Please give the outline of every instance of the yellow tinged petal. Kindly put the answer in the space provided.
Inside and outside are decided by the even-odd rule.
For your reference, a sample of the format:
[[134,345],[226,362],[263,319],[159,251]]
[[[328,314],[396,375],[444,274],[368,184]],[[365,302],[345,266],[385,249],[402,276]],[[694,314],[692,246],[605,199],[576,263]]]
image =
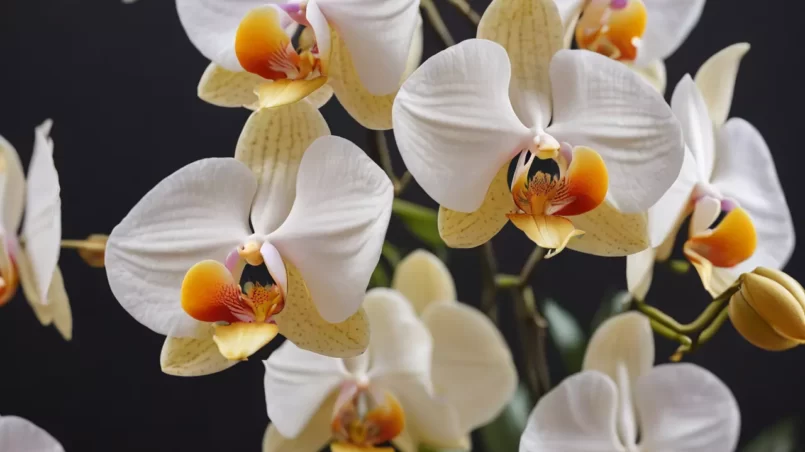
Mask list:
[[321,76],[308,80],[292,80],[284,79],[273,81],[267,81],[256,88],[259,108],[274,108],[295,103],[307,97],[324,85],[327,81],[327,77]]
[[440,206],[438,221],[438,226],[440,235],[447,245],[453,248],[471,248],[479,246],[491,239],[503,228],[508,221],[506,215],[517,210],[507,182],[508,168],[508,162],[499,171],[489,188],[483,203],[479,209],[471,213],[458,212]]
[[19,273],[20,282],[26,299],[33,310],[36,317],[43,326],[53,325],[65,340],[71,340],[73,323],[69,299],[65,289],[62,275],[58,267],[54,271],[51,283],[48,289],[47,300],[40,300],[37,291],[36,280],[25,250],[20,250],[15,257]]
[[368,346],[369,340],[369,326],[368,319],[363,308],[344,322],[333,324],[325,321],[320,315],[310,296],[308,289],[297,268],[289,262],[285,261],[288,283],[284,309],[278,314],[273,317],[280,329],[280,333],[299,347],[322,355],[340,358],[348,358],[357,356],[364,352]]
[[783,351],[797,346],[799,343],[780,334],[759,315],[750,305],[744,296],[743,291],[739,291],[732,298],[729,305],[729,315],[732,322],[737,331],[750,343],[762,349],[769,351]]
[[701,92],[707,106],[710,117],[716,127],[722,126],[729,116],[737,75],[741,61],[750,48],[749,43],[739,43],[728,47],[715,54],[702,65],[695,77],[695,83]]
[[316,412],[302,431],[296,438],[286,438],[281,435],[273,424],[269,425],[266,431],[263,439],[262,452],[305,452],[318,451],[322,449],[330,442],[332,434],[331,429],[331,419],[334,411],[337,394],[337,392],[331,395],[321,406]]
[[239,107],[245,107],[253,109],[257,107],[258,100],[256,89],[268,81],[258,75],[247,72],[233,72],[211,63],[204,72],[198,86],[198,96],[204,101],[217,106],[234,108]]
[[618,210],[606,199],[602,204],[590,212],[580,215],[571,217],[574,226],[585,231],[585,235],[572,240],[568,245],[570,249],[588,254],[613,257],[630,255],[647,249],[650,245],[648,221],[648,217],[646,213],[624,214]]
[[213,326],[206,324],[202,324],[204,339],[167,337],[163,345],[160,357],[160,365],[163,372],[169,375],[178,376],[199,376],[213,374],[228,369],[240,361],[226,359],[219,350],[218,346],[212,338]]
[[328,84],[324,84],[305,98],[309,102],[316,108],[318,109],[322,107],[330,101],[334,94],[333,88]]
[[511,61],[512,70],[511,89],[513,106],[521,120],[529,127],[545,127],[549,123],[552,103],[549,69],[551,60],[554,54],[563,48],[564,29],[557,8],[552,0],[494,0],[485,11],[478,27],[477,37],[497,42],[505,48]]
[[537,215],[533,216],[528,214],[510,214],[509,217],[513,224],[523,231],[531,240],[541,247],[552,250],[545,257],[550,258],[564,250],[568,243],[572,238],[584,234],[584,231],[576,229],[571,221],[566,218],[557,216]]
[[361,82],[358,74],[352,62],[351,55],[342,40],[334,30],[331,34],[332,38],[332,45],[329,64],[329,83],[332,87],[340,103],[354,119],[364,127],[374,130],[388,130],[392,128],[391,115],[391,110],[396,93],[383,96],[376,96],[368,92]]
[[409,300],[419,316],[431,303],[442,302],[454,302],[457,297],[455,283],[446,265],[438,258],[428,251],[422,250],[416,250],[411,253],[400,262],[394,273],[392,284],[392,288],[398,291]]
[[278,334],[278,328],[276,324],[260,323],[253,323],[237,322],[227,325],[214,325],[214,330],[213,339],[224,358],[231,360],[245,360],[271,341]]

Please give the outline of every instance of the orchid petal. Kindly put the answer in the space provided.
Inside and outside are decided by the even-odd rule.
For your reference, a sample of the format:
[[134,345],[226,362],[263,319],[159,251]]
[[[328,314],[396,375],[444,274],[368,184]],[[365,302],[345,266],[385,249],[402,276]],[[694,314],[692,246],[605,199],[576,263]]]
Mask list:
[[586,371],[569,377],[542,398],[532,412],[520,442],[520,452],[626,452],[618,437],[616,431],[617,395],[617,388],[610,378],[596,371]]
[[740,416],[737,403],[728,387],[709,371],[695,365],[684,363],[657,366],[638,381],[636,388],[636,401],[641,421],[641,450],[692,452],[732,452],[737,447],[740,423]]
[[387,130],[392,128],[392,107],[396,91],[390,94],[382,95],[375,95],[368,91],[361,82],[349,52],[343,40],[337,33],[332,32],[332,49],[330,55],[330,64],[328,72],[329,83],[342,106],[356,121],[366,128],[374,130]]
[[648,21],[645,32],[642,38],[636,63],[640,65],[644,65],[654,60],[665,60],[679,48],[699,21],[705,4],[705,0],[644,0],[648,14]]
[[713,185],[727,198],[734,198],[748,214],[755,228],[757,236],[757,248],[753,256],[735,269],[736,275],[760,266],[778,269],[783,268],[788,261],[793,251],[795,242],[795,231],[790,211],[768,146],[759,132],[749,123],[741,119],[730,119],[722,128],[719,137],[719,150],[713,177]]
[[268,83],[263,83],[256,88],[256,94],[258,98],[257,108],[264,109],[271,109],[293,104],[301,101],[313,93],[319,91],[327,82],[327,77],[317,77],[312,79],[298,80],[281,79]]
[[53,160],[53,141],[49,136],[53,121],[47,120],[37,128],[33,154],[29,166],[26,199],[25,216],[22,229],[22,234],[33,273],[36,277],[37,291],[42,304],[48,305],[47,293],[57,266],[60,252],[61,230],[61,206],[59,178]]
[[254,112],[247,121],[241,133],[235,152],[235,158],[250,168],[258,182],[258,189],[252,205],[251,222],[255,232],[259,234],[267,234],[275,230],[287,218],[296,195],[297,174],[303,154],[315,140],[330,133],[329,129],[321,113],[311,104],[306,102],[297,103],[274,109],[265,109]]
[[576,27],[569,25],[577,19],[581,13],[585,3],[585,0],[554,0],[563,25],[568,29],[572,30]]
[[319,4],[316,0],[312,0],[307,3],[305,11],[305,19],[309,24],[315,38],[315,43],[318,50],[322,74],[329,75],[330,70],[331,48],[331,36],[335,34],[319,6]]
[[[301,348],[330,357],[347,358],[359,355],[367,349],[369,342],[369,324],[365,311],[361,309],[341,323],[331,323],[322,318],[298,269],[288,262],[285,262],[287,285],[284,289],[285,303],[283,310],[273,317],[279,328],[279,333]],[[271,274],[278,274],[277,267],[268,267]]]
[[677,178],[667,192],[661,197],[659,201],[648,210],[648,217],[650,230],[651,246],[656,247],[669,240],[673,243],[681,223],[681,218],[687,216],[687,212],[696,184],[700,181],[699,170],[694,157],[687,147],[684,152],[684,158],[682,167]]
[[269,82],[259,76],[248,72],[237,72],[228,70],[214,63],[210,63],[204,72],[198,86],[198,97],[211,104],[223,107],[240,107],[255,108],[258,100],[255,90],[262,84]]
[[577,229],[569,219],[563,217],[557,216],[522,214],[509,214],[508,217],[516,227],[524,232],[528,238],[535,242],[538,246],[550,250],[545,257],[550,258],[563,251],[571,240],[584,234],[583,230]]
[[262,450],[262,452],[289,452],[318,451],[323,449],[330,441],[332,437],[332,433],[330,424],[333,413],[335,407],[336,395],[334,394],[326,400],[310,419],[308,423],[302,431],[294,438],[287,438],[282,435],[274,424],[269,425],[264,436]]
[[489,187],[481,207],[474,212],[466,213],[451,210],[443,206],[439,208],[438,219],[438,228],[441,237],[448,246],[455,248],[471,248],[479,246],[485,243],[495,236],[509,221],[506,215],[517,210],[507,180],[509,163],[505,163],[500,169]]
[[308,102],[316,108],[319,109],[329,102],[333,96],[334,92],[333,88],[329,84],[325,84],[319,88],[308,95],[305,99]]
[[248,323],[244,322],[237,322],[226,325],[213,324],[214,332],[213,339],[217,346],[222,356],[230,360],[237,360],[244,361],[262,348],[275,338],[278,333],[278,327],[275,323],[252,322]]
[[420,249],[409,253],[396,267],[391,286],[395,290],[400,292],[412,305],[419,316],[430,305],[437,302],[453,302],[457,299],[455,283],[446,265],[438,258],[428,251]]
[[679,173],[683,160],[683,139],[679,123],[661,95],[639,76],[620,63],[590,51],[560,50],[552,61],[551,70],[554,98],[554,123],[546,130],[559,141],[592,148],[604,158],[609,175],[609,196],[615,207],[625,213],[644,212],[658,200],[673,183]]
[[655,60],[644,66],[637,66],[626,63],[631,69],[639,75],[661,94],[664,94],[667,86],[667,74],[665,65],[662,60]]
[[208,375],[226,370],[239,362],[235,360],[229,360],[223,357],[212,337],[213,331],[212,326],[205,324],[200,324],[198,336],[204,337],[198,339],[193,337],[185,338],[167,337],[163,345],[160,356],[160,365],[163,372],[169,375],[187,377]]
[[551,60],[555,53],[563,48],[563,32],[562,21],[553,0],[494,0],[485,11],[479,24],[477,37],[497,42],[505,48],[511,63],[512,76],[509,91],[513,108],[522,122],[529,127],[541,129],[549,124],[551,117],[551,82],[549,72]]
[[136,320],[156,332],[167,336],[192,337],[197,335],[198,322],[186,314],[181,308],[180,297],[182,282],[187,271],[198,262],[208,259],[224,262],[230,252],[250,234],[248,215],[258,184],[247,166],[231,158],[199,160],[184,167],[163,180],[140,200],[109,236],[106,252],[106,270],[112,292],[121,304]]
[[630,255],[647,249],[650,245],[650,231],[647,213],[625,214],[614,207],[611,201],[607,199],[595,209],[587,213],[569,218],[577,229],[585,231],[584,235],[575,237],[566,245],[570,249],[592,255],[613,257]]
[[266,402],[268,415],[280,434],[287,438],[295,438],[300,435],[327,398],[348,376],[340,359],[324,356],[301,349],[292,343],[286,342],[273,353],[265,363],[265,377],[264,381]]
[[491,41],[472,39],[457,44],[429,59],[404,83],[394,102],[393,119],[396,140],[402,157],[410,172],[428,195],[447,208],[467,213],[475,211],[481,207],[488,189],[501,168],[521,149],[527,146],[533,135],[518,119],[511,105],[508,88],[511,71],[505,49]]
[[369,291],[366,295],[363,305],[372,327],[372,338],[369,345],[369,351],[371,362],[368,373],[370,380],[381,382],[398,374],[409,374],[430,385],[431,360],[433,348],[431,335],[424,323],[419,319],[411,304],[399,292],[389,289],[377,288]]
[[708,109],[710,117],[715,127],[721,127],[727,120],[731,107],[738,70],[741,61],[750,48],[749,43],[739,43],[728,47],[717,53],[707,60],[700,68],[695,77],[695,82],[701,92]]
[[[397,90],[406,66],[412,39],[417,27],[419,0],[314,0],[330,25],[335,28],[343,39],[352,57],[353,62],[363,84],[369,92],[375,95],[384,95],[393,93]],[[383,64],[378,64],[377,58],[383,58]]]
[[671,105],[674,113],[682,126],[684,138],[687,146],[691,151],[697,165],[700,181],[709,181],[712,174],[715,161],[715,140],[713,132],[713,125],[709,115],[707,106],[695,83],[689,75],[685,75],[677,85],[672,96]]
[[635,254],[628,255],[626,268],[627,274],[627,287],[630,294],[639,301],[643,301],[649,291],[652,281],[654,268],[656,257],[656,252],[652,247]]
[[417,21],[417,25],[411,44],[405,70],[402,77],[401,82],[405,80],[421,65],[424,48],[424,40],[423,21],[421,13],[419,13]]
[[418,452],[419,448],[419,441],[415,439],[412,433],[410,428],[404,428],[402,432],[396,437],[391,441],[394,446],[398,451],[403,452]]
[[0,206],[0,225],[10,236],[16,236],[22,219],[25,200],[25,178],[22,166],[15,148],[0,135]]
[[705,231],[713,225],[721,213],[721,201],[711,196],[703,196],[695,204],[690,224],[690,235],[696,235]]
[[64,452],[64,450],[57,440],[44,430],[26,419],[14,416],[2,416],[0,419],[0,450],[9,451]]
[[308,148],[301,160],[297,182],[297,197],[286,221],[267,238],[279,251],[283,258],[293,263],[301,273],[319,312],[326,321],[334,323],[343,321],[358,310],[371,275],[378,261],[391,213],[391,206],[394,194],[392,184],[384,172],[354,144],[340,137],[321,137]]
[[71,309],[61,272],[57,266],[53,273],[46,300],[40,298],[37,286],[37,279],[25,250],[20,250],[15,256],[21,285],[26,299],[40,323],[44,326],[53,325],[65,340],[71,340],[73,323]]
[[436,392],[443,396],[457,411],[461,430],[468,432],[493,420],[513,397],[517,387],[517,371],[505,340],[494,324],[478,310],[464,304],[442,302],[429,305],[421,317],[433,336],[433,364],[432,375]]

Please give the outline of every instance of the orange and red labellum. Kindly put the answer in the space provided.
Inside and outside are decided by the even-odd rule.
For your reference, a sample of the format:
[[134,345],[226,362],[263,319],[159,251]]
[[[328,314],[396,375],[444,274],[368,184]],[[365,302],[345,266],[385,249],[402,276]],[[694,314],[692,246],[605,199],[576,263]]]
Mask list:
[[645,32],[647,24],[647,10],[642,0],[590,0],[583,11],[575,32],[576,41],[580,48],[593,51],[614,59],[624,61],[632,61],[636,59],[640,40]]
[[333,446],[340,445],[340,450],[377,450],[374,446],[388,442],[399,435],[405,427],[405,417],[404,412],[398,400],[390,393],[376,394],[365,387],[349,390],[349,398],[338,398],[341,402],[336,408],[331,425],[334,441]]

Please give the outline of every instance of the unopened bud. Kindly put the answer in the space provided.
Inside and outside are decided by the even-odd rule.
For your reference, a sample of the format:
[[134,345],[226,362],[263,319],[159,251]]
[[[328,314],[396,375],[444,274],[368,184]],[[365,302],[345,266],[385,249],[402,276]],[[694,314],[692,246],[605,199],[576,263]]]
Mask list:
[[105,264],[105,249],[109,236],[101,234],[92,234],[85,240],[86,246],[78,248],[78,254],[90,267],[97,268],[103,268]]
[[760,348],[771,351],[787,350],[805,342],[805,291],[799,283],[788,275],[780,271],[759,267],[752,272],[741,275],[740,288],[730,299],[729,312],[732,323],[739,332],[747,341]]

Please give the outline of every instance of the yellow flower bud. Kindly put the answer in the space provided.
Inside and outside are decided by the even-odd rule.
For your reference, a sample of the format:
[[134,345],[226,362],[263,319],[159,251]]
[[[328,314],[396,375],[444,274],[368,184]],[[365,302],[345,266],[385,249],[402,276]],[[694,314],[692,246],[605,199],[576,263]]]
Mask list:
[[760,267],[741,276],[741,287],[730,299],[729,312],[733,325],[745,339],[757,347],[771,351],[787,350],[805,342],[805,291],[799,283],[788,275],[780,271]]

